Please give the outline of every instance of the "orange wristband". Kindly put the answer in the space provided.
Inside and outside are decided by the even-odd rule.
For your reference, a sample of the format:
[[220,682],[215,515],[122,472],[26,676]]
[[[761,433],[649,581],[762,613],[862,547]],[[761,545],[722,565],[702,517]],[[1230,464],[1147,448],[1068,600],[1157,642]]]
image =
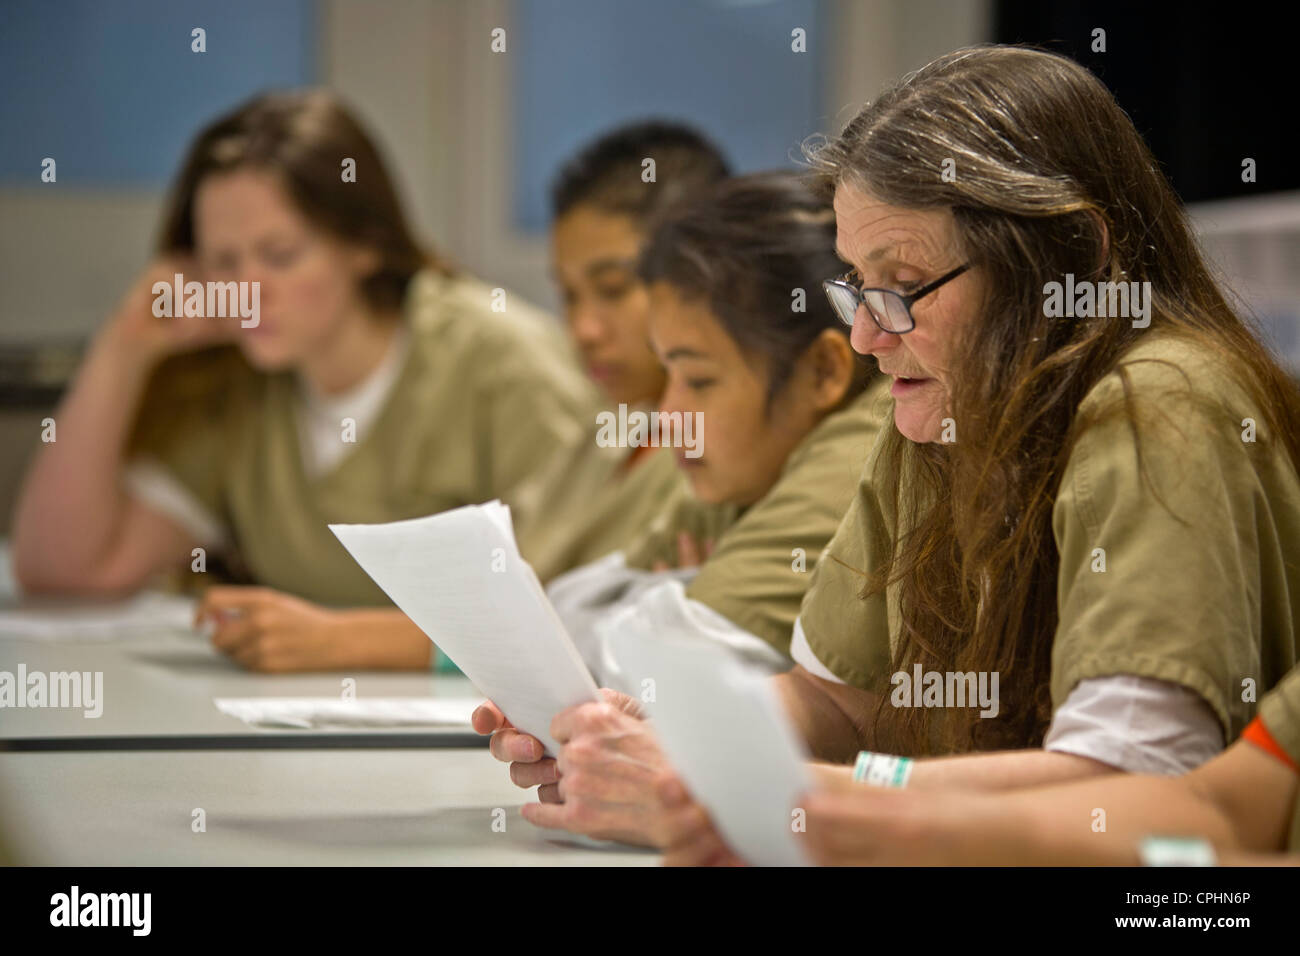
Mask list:
[[1300,773],[1300,768],[1292,757],[1277,743],[1260,718],[1256,716],[1242,733],[1242,738],[1246,740],[1280,760],[1292,770]]

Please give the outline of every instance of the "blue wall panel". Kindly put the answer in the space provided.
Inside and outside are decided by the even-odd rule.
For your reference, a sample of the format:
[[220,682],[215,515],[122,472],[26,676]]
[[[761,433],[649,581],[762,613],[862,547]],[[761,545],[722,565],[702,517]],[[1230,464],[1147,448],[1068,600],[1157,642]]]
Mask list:
[[[822,76],[829,56],[828,17],[810,0],[516,0],[507,50],[513,72],[514,204],[516,223],[527,231],[545,228],[548,215],[548,185],[562,161],[587,140],[618,123],[654,115],[691,121],[713,137],[742,172],[790,165],[802,139],[825,128]],[[808,52],[792,53],[791,30],[805,29]]]
[[[169,181],[191,136],[215,114],[268,87],[298,86],[314,81],[315,4],[309,0],[4,0],[0,8],[0,181],[7,185],[38,184],[42,158],[56,158],[59,184],[105,187],[157,187]],[[205,28],[207,53],[191,53],[191,29]]]

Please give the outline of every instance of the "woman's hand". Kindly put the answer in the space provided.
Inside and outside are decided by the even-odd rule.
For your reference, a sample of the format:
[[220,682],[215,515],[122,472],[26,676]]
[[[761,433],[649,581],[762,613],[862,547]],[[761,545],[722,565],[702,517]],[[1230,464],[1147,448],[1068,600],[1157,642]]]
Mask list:
[[703,806],[693,801],[680,781],[674,781],[678,790],[665,792],[664,839],[663,848],[665,852],[663,862],[665,866],[740,866],[747,865],[726,843]]
[[[677,802],[678,809],[670,812],[666,826],[669,836],[665,848],[664,864],[670,866],[733,866],[746,864],[726,843],[704,808],[688,799],[684,787]],[[819,796],[825,794],[855,794],[864,789],[864,785],[853,782],[851,766],[812,761],[808,766]],[[828,841],[831,855],[838,851],[838,847],[833,838]],[[834,824],[823,823],[823,833],[834,830]],[[807,846],[810,854],[815,847]],[[817,852],[823,851],[819,844]]]
[[281,592],[259,587],[213,587],[206,593],[196,613],[196,624],[206,621],[213,622],[212,644],[247,669],[262,672],[282,672],[335,669],[365,665],[357,653],[349,629],[343,626],[345,612],[330,610]]
[[[538,799],[544,803],[562,803],[559,785],[560,773],[556,758],[545,756],[545,747],[539,739],[516,729],[493,702],[484,702],[472,715],[472,726],[479,734],[491,734],[490,751],[497,760],[510,764],[511,781],[523,789],[538,787]],[[607,704],[631,714],[639,714],[639,706],[629,696],[610,689],[601,689]]]
[[496,759],[511,763],[511,781],[523,788],[538,786],[539,803],[522,807],[523,817],[538,826],[667,850],[666,865],[744,865],[717,834],[706,811],[694,801],[666,760],[648,724],[642,718],[639,704],[628,695],[602,688],[603,702],[579,704],[556,715],[550,732],[562,746],[559,758],[545,757],[541,741],[514,728],[495,705],[489,702],[476,709],[471,722],[478,733],[493,735],[490,749]]
[[522,808],[523,817],[538,826],[561,829],[597,838],[662,848],[674,834],[675,814],[690,802],[634,699],[606,688],[603,702],[576,705],[555,716],[550,732],[562,746],[555,765],[554,799]]
[[687,531],[683,530],[678,532],[677,541],[678,556],[676,565],[671,565],[665,561],[658,561],[653,563],[651,570],[657,572],[700,566],[712,555],[715,545],[713,540],[704,541],[702,547]]
[[29,592],[123,593],[141,587],[155,572],[179,565],[190,549],[190,535],[181,526],[125,495],[121,483],[125,449],[153,368],[167,354],[228,340],[239,327],[239,319],[161,318],[153,316],[153,283],[165,280],[170,285],[176,272],[194,272],[186,259],[163,258],[145,268],[99,333],[56,412],[59,440],[40,444],[21,491],[13,520],[13,574]]
[[[810,860],[820,865],[856,866],[871,865],[934,865],[945,861],[945,853],[952,851],[938,835],[938,822],[951,816],[948,795],[874,787],[851,780],[851,768],[831,764],[811,763],[816,789],[803,795],[799,804],[807,813],[807,831],[798,835]],[[673,837],[666,849],[665,865],[682,866],[745,865],[726,844],[703,808],[692,803],[676,813],[671,826]]]
[[480,734],[491,734],[490,753],[499,761],[509,763],[511,781],[525,790],[537,785],[539,800],[556,802],[559,798],[555,784],[558,780],[555,759],[544,755],[545,747],[539,739],[516,729],[490,700],[479,706],[472,715],[471,722],[474,730]]
[[179,303],[172,298],[172,317],[159,317],[154,314],[154,304],[158,296],[153,292],[154,283],[163,282],[174,289],[174,276],[182,274],[182,283],[201,280],[196,265],[191,257],[175,255],[157,258],[144,269],[123,297],[103,331],[104,340],[112,343],[119,353],[131,355],[149,367],[172,354],[199,349],[233,340],[240,327],[240,317],[188,317],[184,315],[184,294]]
[[510,778],[520,788],[538,787],[539,803],[524,806],[521,815],[535,825],[641,845],[662,847],[671,834],[669,812],[682,808],[686,794],[668,765],[634,698],[610,689],[602,689],[603,702],[581,704],[557,714],[550,729],[561,748],[558,758],[545,757],[541,741],[514,728],[492,703],[483,704],[471,718],[478,733],[492,733],[490,749],[496,759],[510,763]]

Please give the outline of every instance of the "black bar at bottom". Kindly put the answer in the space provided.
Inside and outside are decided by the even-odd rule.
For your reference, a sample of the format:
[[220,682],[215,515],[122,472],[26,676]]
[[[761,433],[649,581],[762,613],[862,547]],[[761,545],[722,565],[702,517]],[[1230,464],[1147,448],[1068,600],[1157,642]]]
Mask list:
[[428,749],[485,748],[490,738],[472,732],[434,733],[313,733],[309,734],[279,733],[228,735],[187,735],[0,738],[0,752],[151,751],[263,750],[268,749],[303,750],[338,749]]

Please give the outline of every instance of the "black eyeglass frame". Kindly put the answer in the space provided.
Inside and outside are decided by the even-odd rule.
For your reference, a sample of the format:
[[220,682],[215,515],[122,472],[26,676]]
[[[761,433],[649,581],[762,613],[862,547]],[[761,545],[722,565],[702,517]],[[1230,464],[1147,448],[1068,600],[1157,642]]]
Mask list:
[[[823,288],[837,316],[847,325],[852,327],[853,319],[845,321],[832,297],[832,289],[841,289],[852,294],[858,300],[852,316],[856,317],[857,306],[864,308],[878,327],[883,331],[892,334],[904,334],[915,329],[915,321],[911,308],[915,302],[928,295],[971,268],[971,263],[965,263],[908,295],[904,295],[894,290],[879,288],[859,288],[847,280],[847,275],[823,281]],[[885,327],[875,310],[866,300],[867,293],[874,293],[892,296],[902,302],[909,324],[907,328],[899,329],[890,329]]]

